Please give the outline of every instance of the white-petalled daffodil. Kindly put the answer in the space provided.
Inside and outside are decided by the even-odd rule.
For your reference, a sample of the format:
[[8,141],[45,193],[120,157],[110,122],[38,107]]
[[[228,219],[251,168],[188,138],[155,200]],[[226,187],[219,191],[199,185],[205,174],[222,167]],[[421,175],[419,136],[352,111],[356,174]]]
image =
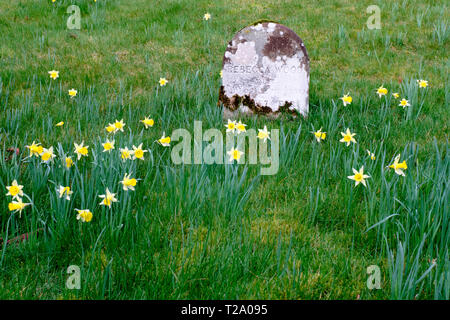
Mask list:
[[72,192],[70,187],[69,186],[65,187],[61,185],[60,185],[58,189],[57,188],[58,195],[59,193],[59,198],[65,197],[64,198],[69,201],[70,199],[70,195],[74,192]]
[[381,97],[386,95],[388,92],[388,90],[382,86],[381,86],[377,89],[377,93],[379,96],[380,99]]
[[357,134],[350,132],[349,128],[347,128],[346,132],[341,132],[341,135],[344,137],[339,141],[347,144],[345,145],[348,146],[349,146],[351,142],[356,143],[356,141],[353,137]]
[[21,215],[21,213],[23,209],[27,206],[31,204],[32,203],[24,203],[21,198],[18,198],[17,201],[11,201],[8,205],[8,207],[9,211],[18,212],[19,212],[19,218]]
[[164,131],[162,137],[158,140],[156,141],[163,146],[168,147],[166,146],[170,146],[171,139],[170,136],[166,137],[165,138],[165,134]]
[[114,124],[115,128],[115,131],[119,131],[123,132],[125,124],[122,118],[120,121],[116,120]]
[[44,163],[48,163],[52,161],[55,156],[55,154],[53,152],[53,147],[49,147],[51,148],[43,148],[43,150],[41,154],[40,153],[41,159]]
[[75,97],[77,94],[77,90],[76,90],[72,88],[72,89],[69,90],[68,93],[71,98]]
[[133,151],[128,149],[127,147],[123,148],[120,148],[121,155],[121,159],[124,161],[128,159],[132,159],[131,158],[133,154]]
[[83,222],[89,222],[92,220],[93,216],[92,212],[88,209],[74,209],[78,212],[77,216],[77,220],[81,220]]
[[321,127],[318,131],[314,132],[312,132],[314,135],[317,141],[317,142],[321,142],[321,140],[325,140],[326,136],[326,132],[322,132],[322,128]]
[[111,193],[107,187],[104,195],[99,195],[100,198],[103,199],[100,203],[100,205],[109,206],[107,207],[111,208],[112,203],[117,202],[119,201],[115,198],[116,193]]
[[127,174],[125,173],[123,180],[119,182],[123,185],[123,190],[126,191],[129,189],[134,191],[135,190],[134,187],[135,187],[137,183],[137,179],[133,178],[130,178],[131,174]]
[[400,98],[399,97],[399,93],[392,93],[392,96],[396,99]]
[[409,101],[403,98],[400,102],[399,106],[402,106],[404,108],[410,106]]
[[58,78],[59,76],[59,71],[53,70],[49,71],[48,70],[48,74],[50,75],[50,78],[54,80]]
[[240,120],[236,125],[236,130],[238,134],[242,132],[246,132],[246,124],[243,124]]
[[144,160],[144,153],[149,151],[145,150],[143,150],[142,147],[142,143],[137,147],[133,145],[132,148],[133,148],[132,155],[133,160],[137,159]]
[[108,133],[113,133],[111,132],[115,133],[116,132],[116,128],[114,124],[109,123],[107,127],[105,127],[105,128]]
[[73,165],[73,161],[71,157],[67,157],[65,158],[65,162],[66,168],[70,169],[69,168]]
[[15,199],[20,199],[21,196],[22,198],[24,194],[23,191],[23,185],[19,185],[16,179],[14,180],[13,180],[10,186],[6,186],[8,193],[6,193],[6,196],[12,196],[14,200]]
[[144,124],[146,130],[147,129],[149,128],[147,127],[152,127],[154,125],[154,121],[153,119],[149,117],[145,117],[143,120],[139,120]]
[[419,88],[426,88],[428,85],[428,81],[426,80],[424,80],[420,79],[422,80],[417,80],[417,82],[419,86]]
[[258,129],[258,133],[257,137],[265,142],[266,142],[268,138],[270,141],[270,132],[268,132],[267,128],[265,125],[263,129]]
[[407,169],[407,165],[405,159],[404,161],[400,163],[400,154],[398,154],[395,158],[393,164],[388,167],[394,169],[396,174],[400,175],[405,176],[405,173],[402,171]]
[[109,138],[108,140],[107,138],[105,143],[102,143],[103,148],[103,152],[111,152],[111,150],[115,149],[115,140],[110,141]]
[[233,148],[231,150],[226,153],[230,156],[229,161],[232,162],[233,162],[235,159],[238,163],[243,153],[237,149]]
[[375,154],[368,150],[367,151],[367,152],[371,160],[375,160],[376,159]]
[[229,119],[228,118],[228,123],[224,126],[228,129],[226,129],[227,134],[229,132],[234,133],[236,129],[236,121],[232,121]]
[[205,13],[203,18],[206,22],[207,21],[210,19],[211,19],[211,14],[209,13]]
[[355,186],[356,186],[360,183],[361,183],[365,186],[366,186],[366,182],[365,179],[370,178],[370,176],[365,174],[364,173],[364,166],[362,166],[358,172],[356,169],[352,168],[354,175],[352,176],[348,176],[348,179],[354,180],[355,182]]
[[81,160],[79,159],[83,156],[88,156],[88,146],[84,146],[84,141],[79,145],[76,143],[74,143],[75,150],[74,151],[77,155],[77,160]]
[[343,105],[345,106],[352,103],[352,98],[349,94],[348,92],[347,95],[346,93],[343,97],[339,98],[343,101]]
[[36,144],[34,140],[31,145],[27,145],[26,148],[28,148],[30,152],[30,157],[33,156],[39,157],[40,155],[43,151],[43,147],[38,143]]
[[168,82],[169,81],[165,78],[160,78],[159,81],[160,86],[165,86]]

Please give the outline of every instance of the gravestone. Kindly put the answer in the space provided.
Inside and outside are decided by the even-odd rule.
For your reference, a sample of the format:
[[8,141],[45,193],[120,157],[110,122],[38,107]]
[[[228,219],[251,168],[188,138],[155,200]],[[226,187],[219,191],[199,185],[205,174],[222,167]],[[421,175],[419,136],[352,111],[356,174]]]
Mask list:
[[263,22],[245,28],[239,31],[228,44],[223,60],[222,75],[222,83],[219,94],[219,107],[222,103],[224,107],[224,118],[236,118],[239,113],[252,114],[265,114],[276,116],[283,112],[294,114],[299,113],[306,117],[309,109],[309,58],[302,40],[295,32],[283,25],[272,22]]

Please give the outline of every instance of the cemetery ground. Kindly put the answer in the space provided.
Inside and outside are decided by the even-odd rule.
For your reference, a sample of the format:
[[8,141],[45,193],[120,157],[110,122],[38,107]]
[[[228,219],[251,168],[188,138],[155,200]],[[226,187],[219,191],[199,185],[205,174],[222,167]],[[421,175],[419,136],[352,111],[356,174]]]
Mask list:
[[[0,299],[449,299],[450,284],[449,253],[449,149],[448,8],[443,1],[194,1],[121,1],[2,1],[0,21],[0,147]],[[217,105],[222,57],[228,41],[242,28],[260,19],[274,20],[291,28],[303,39],[311,61],[310,112],[306,119],[252,117],[239,119],[250,128],[280,129],[280,166],[277,175],[259,176],[260,165],[173,165],[170,155],[174,142],[166,148],[155,141],[181,127],[193,131],[194,120],[202,121],[203,127],[225,129],[221,110]],[[23,188],[23,202],[30,203],[21,213],[9,211],[12,197],[5,195],[15,179]],[[121,160],[119,149],[143,143],[145,160]],[[81,8],[81,30],[67,30],[67,9],[73,3]],[[368,30],[366,8],[375,3],[381,11],[381,30]],[[32,141],[52,149],[56,156],[47,164],[38,156],[29,157]],[[80,267],[80,289],[67,289],[68,266]],[[389,168],[397,154],[408,165],[402,177]],[[120,183],[127,172],[138,179],[134,190],[124,191]],[[379,266],[380,288],[368,288],[367,279],[376,275],[368,266]],[[363,165],[367,187],[347,178]],[[118,199],[109,207],[99,204],[107,187]],[[124,129],[113,135],[104,129],[117,119],[125,123]],[[89,145],[87,156],[77,160],[73,143]],[[348,127],[357,141],[347,146],[339,141]],[[82,222],[75,209],[90,209],[93,220]],[[55,190],[60,186],[70,186],[73,192],[68,201]],[[115,151],[102,152],[105,139],[115,139]],[[319,143],[312,132],[321,128],[327,135]],[[154,119],[154,125],[146,129],[142,121],[147,115]],[[348,93],[354,98],[346,107],[339,98]],[[71,156],[75,164],[65,169],[64,156]],[[427,79],[429,87],[419,88],[416,79]],[[48,74],[48,70],[59,70],[59,77],[53,80]],[[389,91],[380,98],[376,92],[381,85]],[[410,107],[398,106],[401,98],[408,99]],[[76,97],[69,97],[68,90],[77,89]],[[158,82],[161,77],[169,81],[162,87]],[[212,14],[209,20],[203,19],[205,13]]]

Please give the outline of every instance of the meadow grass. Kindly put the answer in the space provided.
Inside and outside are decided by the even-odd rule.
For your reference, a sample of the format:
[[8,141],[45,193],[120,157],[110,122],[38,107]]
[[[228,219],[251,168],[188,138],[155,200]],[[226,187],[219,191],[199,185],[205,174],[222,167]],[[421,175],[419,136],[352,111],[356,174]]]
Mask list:
[[[287,1],[151,1],[42,1],[0,2],[2,40],[0,44],[0,189],[4,191],[16,178],[33,204],[20,214],[8,212],[9,195],[0,197],[0,298],[16,299],[358,299],[450,299],[449,238],[449,146],[448,9],[444,2],[323,0],[311,2]],[[202,121],[204,129],[219,128],[225,132],[221,109],[217,107],[221,63],[226,44],[239,29],[260,19],[276,20],[297,32],[305,43],[311,60],[310,111],[308,118],[270,120],[263,117],[242,118],[249,128],[280,129],[280,169],[275,176],[259,176],[259,165],[173,165],[169,150],[154,141],[180,127],[193,132],[194,120]],[[149,150],[144,160],[121,161],[117,150],[103,154],[102,144],[108,136],[105,126],[117,119],[125,119],[125,130],[114,135],[116,148],[142,144]],[[53,147],[57,156],[50,166],[29,155],[25,146],[35,141]],[[65,286],[69,264],[81,267],[81,290],[69,290]],[[381,30],[368,30],[366,8],[374,3],[381,8]],[[67,9],[73,3],[81,8],[81,30],[67,30]],[[372,264],[381,268],[381,290],[368,290],[366,269]],[[367,189],[346,178],[363,165],[369,176]],[[404,177],[397,175],[389,167],[398,153],[409,165]],[[98,204],[107,186],[120,200],[109,209]],[[128,173],[139,179],[135,191],[122,191],[119,181]],[[89,157],[75,161],[73,142],[89,144]],[[91,209],[94,218],[88,223],[77,222],[75,209]],[[60,185],[70,185],[74,193],[69,201],[59,198],[55,190]],[[358,142],[347,147],[338,141],[348,126]],[[393,91],[408,99],[412,107],[400,108]],[[27,240],[6,246],[6,240],[29,232]],[[322,128],[328,136],[318,144],[311,131]],[[150,114],[156,125],[146,130],[140,120]],[[344,108],[339,97],[349,92],[354,101]],[[383,84],[390,92],[380,99],[374,91]],[[428,79],[430,87],[419,90],[415,79]],[[62,158],[71,155],[75,165],[66,170]],[[60,70],[60,78],[51,81],[48,70]],[[158,78],[166,77],[170,83],[160,88]],[[68,89],[78,89],[77,97],[69,98]],[[211,21],[201,19],[206,12],[212,13]],[[12,154],[8,148],[19,148],[19,155]],[[61,128],[54,125],[60,121],[66,122]],[[375,153],[373,161],[365,150]]]

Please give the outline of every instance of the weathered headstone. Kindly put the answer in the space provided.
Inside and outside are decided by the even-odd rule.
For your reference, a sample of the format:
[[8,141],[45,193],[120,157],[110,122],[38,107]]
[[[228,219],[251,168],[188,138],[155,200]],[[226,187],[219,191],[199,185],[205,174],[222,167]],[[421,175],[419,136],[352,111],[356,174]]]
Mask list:
[[231,118],[236,117],[238,113],[279,115],[282,111],[294,114],[299,113],[306,117],[309,107],[309,58],[302,40],[295,32],[283,25],[272,22],[263,22],[245,28],[239,31],[228,44],[223,60],[222,77],[222,84],[219,95],[219,105],[224,104],[224,118]]

